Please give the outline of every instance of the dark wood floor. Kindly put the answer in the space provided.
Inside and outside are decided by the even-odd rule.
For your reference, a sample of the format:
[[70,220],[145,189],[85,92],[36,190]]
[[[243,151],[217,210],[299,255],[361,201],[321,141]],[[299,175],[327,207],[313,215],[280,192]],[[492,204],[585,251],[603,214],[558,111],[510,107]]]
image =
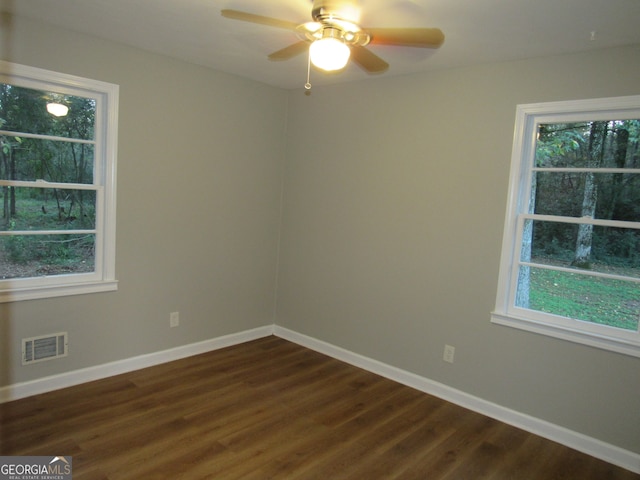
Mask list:
[[268,479],[428,479],[493,479],[572,479],[587,480],[640,479],[637,475],[523,431],[275,337],[267,338],[142,370],[0,405],[0,454],[5,455],[72,455],[74,479]]

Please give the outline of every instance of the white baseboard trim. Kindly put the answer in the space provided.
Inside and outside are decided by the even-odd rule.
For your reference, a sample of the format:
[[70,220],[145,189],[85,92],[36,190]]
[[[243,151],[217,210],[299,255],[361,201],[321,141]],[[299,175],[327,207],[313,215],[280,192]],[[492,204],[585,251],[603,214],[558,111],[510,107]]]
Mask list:
[[261,327],[174,348],[95,366],[25,382],[11,385],[0,388],[0,403],[1,403],[76,385],[176,360],[269,336],[273,334],[273,325]]
[[466,393],[443,384],[316,339],[276,325],[266,326],[153,353],[26,382],[0,387],[0,403],[48,392],[136,370],[243,343],[267,336],[274,335],[311,349],[453,403],[569,447],[636,473],[640,473],[640,454],[629,451],[531,416],[501,406]]
[[440,383],[383,363],[316,339],[276,325],[273,330],[274,335],[369,371],[479,413],[540,436],[633,472],[640,473],[640,455],[557,425],[510,409],[474,396]]

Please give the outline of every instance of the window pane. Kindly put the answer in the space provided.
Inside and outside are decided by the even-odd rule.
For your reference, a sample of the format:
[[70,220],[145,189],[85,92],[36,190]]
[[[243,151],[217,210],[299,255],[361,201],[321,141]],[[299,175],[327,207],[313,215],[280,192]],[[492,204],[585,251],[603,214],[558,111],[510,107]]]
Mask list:
[[578,217],[589,216],[600,219],[640,222],[640,174],[569,172],[536,172],[535,185],[535,214]]
[[95,226],[96,192],[92,190],[72,190],[14,187],[0,187],[0,197],[10,214],[4,218],[0,218],[0,231],[43,230],[71,230],[86,229],[93,230]]
[[559,124],[539,124],[536,146],[535,167],[543,168],[638,168],[640,160],[637,155],[638,146],[636,141],[640,124],[640,119],[628,120],[613,120]]
[[[525,247],[521,251],[521,261],[554,266],[585,268],[598,272],[640,278],[640,230],[584,225],[567,224],[558,222],[533,221],[533,229],[531,251],[530,256]],[[583,242],[578,246],[578,236]]]
[[640,283],[629,282],[533,267],[521,267],[518,283],[519,292],[515,306],[570,318],[634,331],[638,331],[640,311]]
[[92,184],[94,167],[94,146],[89,144],[28,138],[24,138],[19,142],[9,137],[4,137],[3,142],[9,142],[11,147],[10,153],[4,156],[4,162],[0,163],[0,179],[8,180],[27,181],[43,180],[51,182]]
[[80,235],[76,234],[62,234],[55,235],[0,236],[0,279],[25,278],[90,272],[94,271],[94,255],[95,235],[91,234]]
[[[0,83],[0,129],[15,132],[38,134],[89,140],[94,139],[94,130],[96,103],[94,99],[62,94],[49,91],[37,90]],[[49,113],[46,106],[50,103],[63,105],[69,109],[65,115],[59,116]]]

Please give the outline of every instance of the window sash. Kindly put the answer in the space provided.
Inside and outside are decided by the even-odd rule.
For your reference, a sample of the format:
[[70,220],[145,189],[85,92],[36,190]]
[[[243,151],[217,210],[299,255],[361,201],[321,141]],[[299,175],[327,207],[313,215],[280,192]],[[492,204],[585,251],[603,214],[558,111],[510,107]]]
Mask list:
[[[516,259],[513,263],[510,275],[510,282],[507,295],[505,314],[523,321],[532,321],[540,325],[556,326],[568,332],[575,331],[601,336],[611,339],[617,339],[626,343],[640,345],[640,332],[622,329],[610,326],[574,319],[540,311],[516,306],[516,295],[518,287],[519,271],[521,266],[531,266],[552,270],[597,277],[628,281],[640,284],[639,278],[607,274],[591,271],[581,271],[577,269],[550,266],[533,262],[524,262]],[[523,226],[524,222],[522,220],[516,234],[516,243],[517,259],[520,255],[524,230]]]

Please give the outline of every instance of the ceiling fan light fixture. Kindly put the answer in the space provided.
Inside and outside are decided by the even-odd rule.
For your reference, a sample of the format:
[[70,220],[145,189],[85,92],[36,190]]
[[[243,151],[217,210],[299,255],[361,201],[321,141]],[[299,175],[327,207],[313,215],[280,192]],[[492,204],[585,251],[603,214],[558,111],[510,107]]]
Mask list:
[[67,116],[69,108],[67,106],[60,103],[53,102],[49,102],[46,106],[48,113],[49,113],[57,117]]
[[389,64],[366,47],[372,45],[430,48],[438,48],[444,43],[444,35],[439,28],[361,28],[359,24],[360,12],[356,0],[306,0],[312,2],[312,21],[301,24],[241,11],[226,9],[220,10],[223,17],[283,29],[297,33],[299,41],[268,55],[269,60],[287,60],[304,52],[309,52],[309,64],[326,71],[342,70],[350,60],[369,74],[378,74],[388,70]]
[[311,62],[317,67],[324,70],[329,71],[339,70],[345,67],[350,57],[350,49],[340,37],[340,33],[337,29],[331,28],[325,28],[323,32],[323,37],[313,42],[310,47],[310,54]]

